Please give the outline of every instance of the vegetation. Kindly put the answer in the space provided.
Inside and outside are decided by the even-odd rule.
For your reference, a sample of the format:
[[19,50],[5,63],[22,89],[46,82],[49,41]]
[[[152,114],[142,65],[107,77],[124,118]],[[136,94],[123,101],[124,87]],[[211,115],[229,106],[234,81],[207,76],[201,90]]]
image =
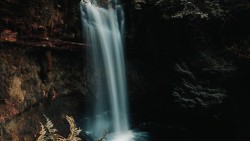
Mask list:
[[109,133],[109,131],[107,130],[105,130],[102,137],[97,141],[103,141],[108,139],[106,138]]
[[192,0],[134,0],[133,3],[136,9],[142,9],[143,5],[147,4],[150,5],[158,7],[162,12],[163,18],[167,19],[172,18],[183,18],[187,17],[191,19],[198,19],[196,18],[204,19],[208,19],[212,17],[223,17],[225,13],[225,11],[221,8],[221,4],[220,1],[216,0],[206,0],[202,1]]
[[42,128],[40,132],[40,136],[38,137],[37,141],[80,141],[81,139],[82,138],[77,137],[81,131],[82,130],[77,128],[74,120],[73,117],[66,115],[66,118],[70,126],[70,133],[67,138],[65,138],[62,136],[56,133],[58,130],[52,127],[54,126],[52,122],[45,116],[47,122],[44,126],[41,122],[41,128]]
[[226,92],[225,90],[217,88],[209,88],[209,84],[212,82],[203,82],[198,80],[200,79],[196,77],[193,72],[189,69],[185,63],[181,63],[183,64],[176,64],[175,68],[181,77],[181,79],[179,83],[174,89],[172,94],[175,98],[175,102],[179,104],[183,108],[196,108],[194,107],[209,108],[215,106],[222,103],[225,98],[227,97]]

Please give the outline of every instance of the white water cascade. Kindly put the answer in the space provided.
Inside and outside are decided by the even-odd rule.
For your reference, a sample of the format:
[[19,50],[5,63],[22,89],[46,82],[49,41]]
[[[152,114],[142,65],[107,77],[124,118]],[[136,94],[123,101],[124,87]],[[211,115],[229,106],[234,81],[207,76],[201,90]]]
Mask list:
[[80,4],[83,28],[87,41],[91,46],[89,49],[89,58],[91,77],[93,85],[91,91],[95,97],[93,101],[92,109],[93,113],[89,115],[88,125],[86,125],[87,130],[92,132],[97,138],[102,136],[104,130],[111,130],[113,136],[106,140],[115,141],[134,141],[133,132],[129,130],[127,99],[127,93],[125,73],[125,67],[123,49],[124,14],[123,9],[118,0],[82,0]]

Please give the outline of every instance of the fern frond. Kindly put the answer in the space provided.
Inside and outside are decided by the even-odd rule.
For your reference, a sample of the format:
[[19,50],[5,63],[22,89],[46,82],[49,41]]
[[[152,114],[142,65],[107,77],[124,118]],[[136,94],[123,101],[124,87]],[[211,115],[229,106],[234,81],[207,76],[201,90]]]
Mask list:
[[51,120],[44,115],[44,117],[45,117],[47,122],[46,122],[45,126],[49,133],[54,133],[58,131],[58,130],[52,127],[54,126]]
[[37,140],[38,141],[67,141],[66,139],[61,136],[57,134],[54,133],[57,132],[57,129],[53,128],[54,125],[53,124],[51,120],[44,115],[44,116],[46,119],[46,123],[44,126],[41,122],[40,125],[41,123],[41,128],[42,128],[40,132],[39,131],[40,135]]
[[71,133],[69,134],[68,139],[70,141],[79,141],[82,139],[78,137],[76,137],[80,134],[81,130],[79,127],[79,129],[77,128],[74,120],[73,117],[66,115],[66,118],[68,122],[70,125],[70,129]]
[[43,124],[40,122],[42,130],[41,128],[41,130],[40,133],[39,131],[40,135],[37,140],[38,141],[46,141],[46,133],[47,133]]
[[54,134],[55,141],[68,141],[68,140],[60,135],[56,134]]
[[77,128],[74,120],[73,117],[66,115],[66,118],[70,125],[70,129],[71,133],[68,136],[68,138],[65,138],[62,136],[54,133],[58,131],[58,130],[52,127],[54,126],[51,120],[44,115],[44,116],[46,119],[46,123],[44,126],[41,122],[41,128],[42,128],[40,132],[39,131],[40,135],[37,140],[38,141],[81,141],[81,138],[77,137],[81,131],[80,127],[79,129]]

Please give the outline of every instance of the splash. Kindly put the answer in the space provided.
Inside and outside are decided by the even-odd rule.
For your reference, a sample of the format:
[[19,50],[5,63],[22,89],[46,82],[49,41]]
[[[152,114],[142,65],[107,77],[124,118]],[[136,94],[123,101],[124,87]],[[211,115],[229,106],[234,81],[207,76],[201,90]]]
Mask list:
[[126,132],[125,132],[121,134],[115,134],[112,138],[111,140],[114,141],[133,141],[135,136],[134,135],[132,131],[128,131]]

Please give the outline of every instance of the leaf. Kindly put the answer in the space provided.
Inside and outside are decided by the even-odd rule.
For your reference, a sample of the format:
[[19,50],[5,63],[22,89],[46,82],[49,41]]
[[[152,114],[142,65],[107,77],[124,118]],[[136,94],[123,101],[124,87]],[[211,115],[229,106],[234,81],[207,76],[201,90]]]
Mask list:
[[41,128],[42,128],[40,132],[39,131],[40,135],[37,140],[38,141],[45,141],[46,139],[46,133],[47,133],[45,129],[45,128],[41,122],[40,125],[41,123]]
[[80,127],[79,129],[77,128],[74,120],[73,117],[66,115],[66,118],[70,125],[70,129],[71,133],[69,134],[68,139],[70,141],[78,141],[82,140],[78,137],[75,136],[78,136],[81,131]]
[[46,123],[44,126],[41,122],[41,128],[42,128],[40,132],[39,131],[40,135],[37,140],[38,141],[81,141],[81,138],[77,137],[81,131],[80,127],[79,129],[77,128],[74,120],[73,117],[66,115],[66,118],[70,125],[70,129],[71,133],[69,134],[67,139],[60,135],[54,133],[58,131],[58,130],[52,127],[54,126],[51,120],[44,115],[44,116],[46,119]]
[[47,129],[49,133],[54,133],[58,131],[57,129],[53,129],[53,123],[50,121],[52,120],[50,120],[44,115],[47,121],[45,126]]

